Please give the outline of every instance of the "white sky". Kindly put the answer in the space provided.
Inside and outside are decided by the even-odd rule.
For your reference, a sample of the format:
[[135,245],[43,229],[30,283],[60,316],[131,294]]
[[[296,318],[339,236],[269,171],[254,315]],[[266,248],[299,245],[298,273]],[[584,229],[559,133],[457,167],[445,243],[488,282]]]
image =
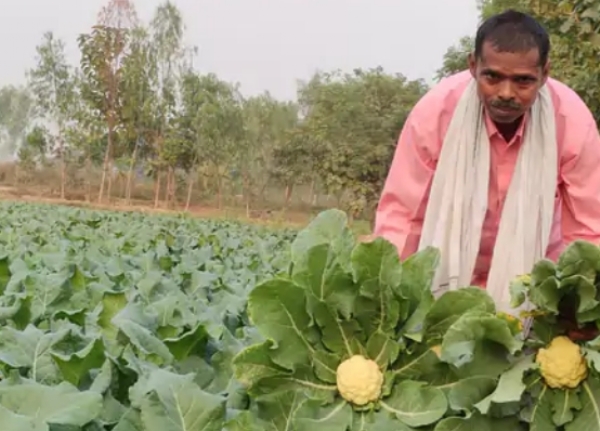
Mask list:
[[[227,81],[239,82],[244,93],[248,95],[268,90],[278,98],[294,98],[297,79],[307,79],[316,70],[367,68],[382,65],[387,72],[399,72],[412,79],[423,78],[429,81],[439,67],[445,50],[465,34],[474,34],[477,24],[476,0],[175,0],[183,14],[187,27],[186,40],[199,47],[198,66],[203,72],[214,72]],[[35,48],[45,31],[51,30],[66,42],[70,62],[76,64],[79,59],[76,40],[78,34],[88,31],[95,21],[98,11],[108,0],[0,0],[0,85],[24,82],[24,71],[34,65]],[[134,0],[140,19],[148,21],[160,0]]]

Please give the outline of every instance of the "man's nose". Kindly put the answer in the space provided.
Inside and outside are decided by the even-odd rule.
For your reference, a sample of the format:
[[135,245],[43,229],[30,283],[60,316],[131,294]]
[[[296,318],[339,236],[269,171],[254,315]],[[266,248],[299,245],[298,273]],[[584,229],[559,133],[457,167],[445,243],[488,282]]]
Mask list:
[[514,96],[512,85],[510,81],[508,80],[504,80],[499,84],[498,97],[499,98],[503,100],[511,100],[515,97]]

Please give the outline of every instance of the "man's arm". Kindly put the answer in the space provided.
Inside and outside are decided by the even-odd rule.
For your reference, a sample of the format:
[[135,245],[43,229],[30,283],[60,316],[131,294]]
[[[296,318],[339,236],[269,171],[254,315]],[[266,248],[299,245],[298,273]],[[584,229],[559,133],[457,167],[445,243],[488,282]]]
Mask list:
[[432,159],[432,149],[437,145],[437,128],[433,124],[432,117],[427,118],[419,113],[424,111],[418,106],[409,116],[401,133],[390,169],[381,195],[376,214],[374,236],[383,237],[394,244],[403,259],[417,251],[419,239],[423,221],[420,212],[433,177],[435,163]]
[[598,244],[600,243],[600,137],[596,124],[590,124],[577,153],[564,163],[561,168],[563,181],[562,198],[563,205],[562,214],[562,222],[563,244],[567,245],[577,239],[588,241]]

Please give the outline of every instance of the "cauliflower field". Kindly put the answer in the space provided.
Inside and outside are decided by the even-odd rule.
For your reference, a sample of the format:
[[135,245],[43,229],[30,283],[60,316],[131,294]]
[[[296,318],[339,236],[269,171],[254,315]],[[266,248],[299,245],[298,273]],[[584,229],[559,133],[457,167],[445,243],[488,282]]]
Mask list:
[[566,250],[557,263],[543,260],[511,285],[515,315],[498,314],[494,303],[484,290],[469,286],[433,299],[429,288],[439,259],[437,250],[427,248],[401,263],[393,246],[383,239],[357,244],[342,211],[325,211],[301,232],[275,231],[232,223],[21,204],[0,204],[0,431],[474,431],[600,431],[600,342],[598,327],[600,320],[600,247],[577,241]]
[[248,292],[256,283],[286,269],[292,232],[273,233],[267,230],[233,223],[149,216],[136,213],[97,212],[63,207],[23,204],[2,204],[0,210],[0,378],[0,431],[184,430],[188,431],[222,429],[224,405],[219,394],[228,393],[234,400],[236,387],[231,381],[231,358],[254,334],[244,331],[238,340],[232,335],[246,324],[243,313]]

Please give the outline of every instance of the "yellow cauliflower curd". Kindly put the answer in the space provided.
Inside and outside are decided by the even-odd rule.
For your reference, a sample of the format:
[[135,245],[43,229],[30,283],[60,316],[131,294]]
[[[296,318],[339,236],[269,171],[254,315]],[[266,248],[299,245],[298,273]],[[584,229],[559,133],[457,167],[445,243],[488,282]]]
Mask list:
[[541,373],[547,385],[552,388],[576,388],[587,376],[587,364],[579,346],[573,342],[566,336],[559,336],[554,338],[548,347],[539,350],[536,357],[536,362],[539,364]]
[[359,406],[362,406],[379,399],[383,382],[383,375],[375,361],[367,359],[360,355],[354,355],[340,364],[337,369],[336,375],[337,387],[340,394],[345,400]]

